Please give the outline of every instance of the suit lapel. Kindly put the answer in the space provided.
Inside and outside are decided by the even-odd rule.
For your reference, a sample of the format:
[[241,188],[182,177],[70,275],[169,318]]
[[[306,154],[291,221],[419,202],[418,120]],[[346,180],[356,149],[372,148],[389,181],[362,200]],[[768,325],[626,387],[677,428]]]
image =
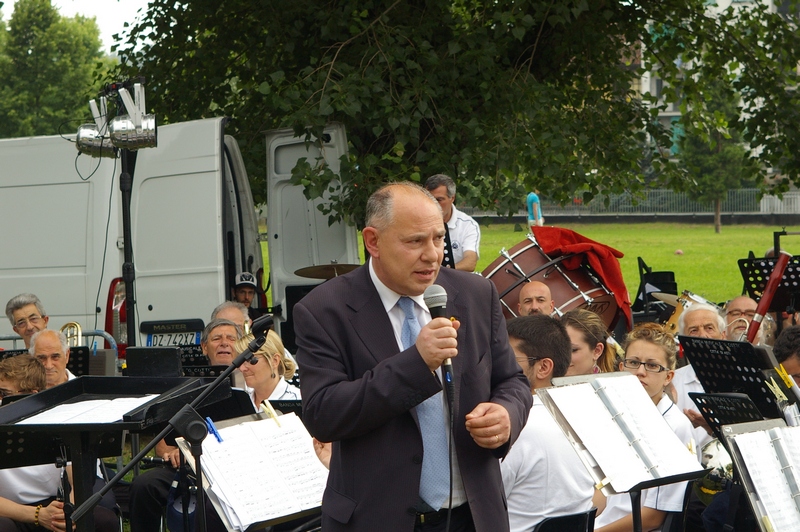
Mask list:
[[397,353],[399,349],[395,341],[395,334],[388,316],[381,301],[380,297],[371,280],[367,263],[359,269],[358,275],[353,284],[353,289],[347,304],[354,312],[350,318],[350,322],[356,334],[364,344],[376,363],[380,362]]

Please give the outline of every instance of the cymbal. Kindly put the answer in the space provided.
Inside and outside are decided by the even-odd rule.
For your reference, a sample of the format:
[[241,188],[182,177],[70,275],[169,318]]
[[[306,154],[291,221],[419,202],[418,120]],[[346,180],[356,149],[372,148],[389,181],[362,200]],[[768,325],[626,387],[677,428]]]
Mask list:
[[675,307],[679,306],[679,296],[673,294],[658,292],[654,292],[649,294],[651,296],[663,302]]
[[296,270],[293,274],[303,277],[317,279],[323,279],[328,280],[351,271],[359,267],[359,265],[353,264],[325,264],[306,267]]

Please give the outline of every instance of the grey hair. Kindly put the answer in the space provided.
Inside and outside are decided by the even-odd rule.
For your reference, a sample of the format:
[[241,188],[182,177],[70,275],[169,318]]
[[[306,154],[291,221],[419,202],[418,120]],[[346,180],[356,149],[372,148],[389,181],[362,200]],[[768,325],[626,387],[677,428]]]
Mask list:
[[14,312],[28,305],[32,304],[36,306],[37,310],[40,314],[43,317],[47,315],[41,302],[37,296],[31,293],[24,293],[13,297],[8,302],[6,306],[6,314],[13,327],[15,325],[13,315]]
[[446,187],[448,199],[454,197],[456,193],[456,184],[452,178],[444,174],[435,174],[427,179],[424,186],[429,192],[442,186]]
[[242,337],[243,332],[240,326],[233,322],[229,320],[223,319],[212,319],[206,326],[202,332],[201,337],[201,343],[207,343],[209,337],[213,330],[219,327],[224,326],[232,326],[236,331],[237,339]]
[[247,323],[249,319],[249,312],[246,306],[236,301],[225,301],[216,307],[213,311],[211,315],[211,321],[217,319],[217,315],[221,312],[227,309],[231,308],[239,310],[242,314],[244,318],[244,322]]
[[726,327],[724,318],[720,315],[719,311],[715,306],[705,303],[694,303],[686,308],[680,315],[678,322],[678,334],[685,335],[685,324],[686,318],[690,313],[702,310],[710,311],[714,313],[717,319],[717,326],[720,333],[725,333]]
[[30,343],[29,354],[36,356],[35,350],[36,342],[40,336],[48,334],[55,335],[58,339],[60,343],[61,349],[62,354],[66,354],[69,348],[67,338],[61,331],[57,330],[47,329],[42,330],[38,331],[31,337]]
[[436,200],[428,190],[414,183],[408,182],[395,182],[383,186],[371,195],[367,203],[366,216],[366,226],[380,229],[384,229],[393,222],[393,206],[394,192],[398,187],[402,187],[410,192],[421,194],[431,201],[441,212],[441,208]]

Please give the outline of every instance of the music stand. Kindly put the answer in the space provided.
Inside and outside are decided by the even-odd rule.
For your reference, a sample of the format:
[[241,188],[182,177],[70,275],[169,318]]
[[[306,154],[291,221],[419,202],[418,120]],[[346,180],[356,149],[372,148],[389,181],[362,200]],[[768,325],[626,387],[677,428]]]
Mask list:
[[689,397],[693,400],[702,416],[711,428],[716,438],[721,442],[725,443],[725,436],[722,430],[722,426],[761,420],[764,418],[756,405],[747,395],[738,393],[707,393],[689,392]]
[[182,376],[181,369],[181,360],[178,347],[129,347],[126,351],[126,371],[128,376],[141,377],[178,377]]
[[[739,259],[738,263],[748,295],[755,300],[759,300],[764,291],[777,259],[775,256],[769,258]],[[794,256],[789,260],[783,276],[770,304],[769,310],[778,313],[786,311],[789,307],[794,308],[795,300],[800,293],[800,257]]]
[[[66,366],[67,370],[77,377],[90,374],[90,362],[91,354],[88,346],[70,346],[69,349],[70,356]],[[12,350],[4,350],[0,351],[0,360],[23,354],[29,354],[29,349],[14,349]]]
[[[143,378],[91,377],[84,376],[30,396],[0,409],[0,452],[4,457],[1,467],[19,467],[55,462],[62,456],[61,449],[65,448],[73,466],[73,486],[76,504],[91,497],[96,473],[97,458],[121,455],[122,449],[122,434],[123,430],[140,431],[149,426],[165,423],[186,401],[186,397],[202,393],[200,380]],[[22,420],[61,404],[75,403],[86,400],[142,396],[150,394],[162,394],[125,415],[121,421],[111,423],[47,424],[17,424]],[[78,531],[94,531],[94,517],[90,512],[78,525]]]
[[[764,418],[783,418],[783,411],[767,383],[775,369],[768,360],[771,354],[762,348],[755,348],[751,343],[683,336],[679,336],[680,343],[706,393],[742,393],[748,395]],[[779,377],[773,381],[780,386],[790,403],[794,402],[793,393],[789,392]]]

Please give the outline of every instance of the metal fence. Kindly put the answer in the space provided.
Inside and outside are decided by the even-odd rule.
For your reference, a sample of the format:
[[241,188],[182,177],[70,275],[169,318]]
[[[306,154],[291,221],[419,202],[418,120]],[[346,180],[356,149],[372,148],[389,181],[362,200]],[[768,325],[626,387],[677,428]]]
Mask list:
[[[703,204],[696,201],[686,194],[664,189],[651,189],[635,195],[628,193],[597,196],[587,203],[583,203],[579,198],[573,199],[572,203],[562,206],[542,198],[542,207],[545,217],[549,215],[634,214],[694,214],[715,212],[713,204]],[[729,191],[727,197],[720,207],[723,214],[800,214],[800,191],[793,191],[786,194],[780,199],[774,196],[765,196],[759,200],[759,189],[738,189]],[[463,209],[469,214],[478,216],[495,214],[469,209]],[[525,209],[516,213],[521,216],[525,216]]]

